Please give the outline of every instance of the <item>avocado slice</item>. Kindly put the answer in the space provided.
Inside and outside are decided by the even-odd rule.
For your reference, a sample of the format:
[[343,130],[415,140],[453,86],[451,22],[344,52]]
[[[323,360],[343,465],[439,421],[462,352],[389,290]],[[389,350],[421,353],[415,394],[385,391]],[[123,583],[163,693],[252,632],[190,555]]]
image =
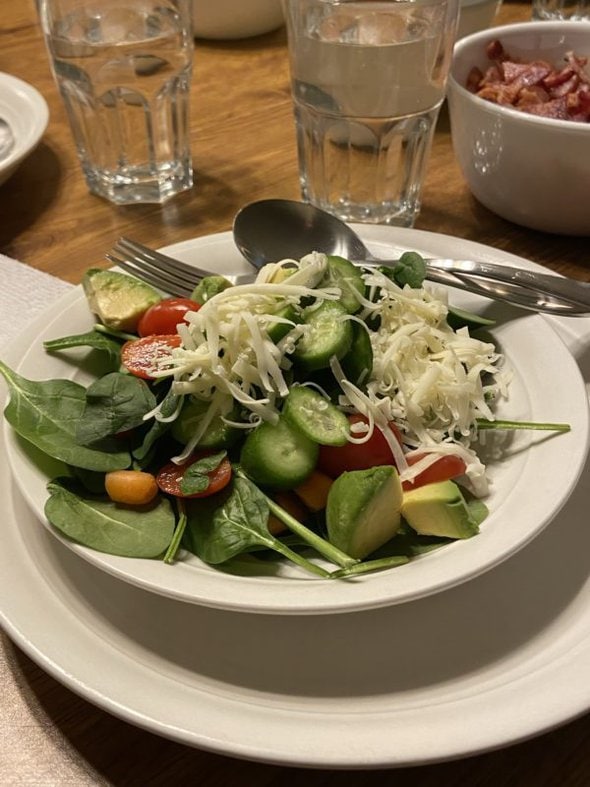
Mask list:
[[326,524],[330,542],[354,558],[363,559],[391,539],[396,534],[401,522],[400,511],[403,494],[397,470],[392,466],[378,466],[364,470],[345,472],[335,480],[329,491],[326,509]]
[[139,280],[125,274],[110,270],[93,268],[86,271],[82,281],[82,285],[91,311],[98,316],[101,322],[107,327],[115,330],[135,332],[140,318],[148,308],[162,300],[162,296],[151,286]]
[[468,507],[460,489],[453,481],[448,480],[425,485],[403,493],[401,509],[402,516],[415,531],[422,535],[446,537],[456,539],[463,539],[471,537],[479,532],[478,524],[472,515]]

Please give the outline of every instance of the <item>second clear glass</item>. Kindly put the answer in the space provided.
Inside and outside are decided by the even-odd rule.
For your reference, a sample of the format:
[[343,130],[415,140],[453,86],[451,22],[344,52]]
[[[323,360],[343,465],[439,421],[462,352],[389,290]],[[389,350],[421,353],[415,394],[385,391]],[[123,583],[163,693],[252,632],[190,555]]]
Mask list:
[[458,16],[458,0],[285,0],[302,198],[349,221],[412,226],[420,209],[422,184],[439,110],[444,98]]

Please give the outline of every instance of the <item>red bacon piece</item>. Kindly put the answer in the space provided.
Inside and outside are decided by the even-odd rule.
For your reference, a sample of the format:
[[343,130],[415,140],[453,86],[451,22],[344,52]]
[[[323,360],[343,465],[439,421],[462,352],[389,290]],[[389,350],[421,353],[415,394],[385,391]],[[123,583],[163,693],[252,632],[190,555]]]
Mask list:
[[480,97],[498,104],[509,106],[539,116],[585,122],[590,122],[590,75],[585,69],[589,59],[569,52],[565,56],[566,65],[558,68],[543,60],[526,62],[510,57],[499,40],[494,40],[486,46],[486,55],[492,63],[484,73],[478,68],[472,69],[467,80],[467,88]]

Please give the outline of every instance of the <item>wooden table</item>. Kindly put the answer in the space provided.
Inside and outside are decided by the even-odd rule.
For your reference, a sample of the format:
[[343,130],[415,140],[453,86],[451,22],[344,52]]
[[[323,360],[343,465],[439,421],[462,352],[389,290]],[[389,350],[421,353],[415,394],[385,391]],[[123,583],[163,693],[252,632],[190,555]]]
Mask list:
[[[81,174],[62,106],[48,68],[33,1],[3,2],[0,18],[0,69],[32,83],[47,99],[52,117],[42,143],[0,191],[0,251],[76,284],[89,265],[104,264],[103,254],[122,233],[154,247],[230,228],[235,210],[250,200],[272,197],[299,198],[284,30],[253,40],[223,43],[197,42],[195,59],[191,130],[196,186],[164,206],[115,207],[88,194]],[[590,783],[590,715],[543,736],[501,751],[451,763],[397,771],[359,772],[306,771],[237,761],[187,748],[127,725],[92,706],[50,678],[4,636],[0,653],[1,706],[0,717],[0,786],[19,785],[209,785],[382,785],[503,785],[584,787]],[[452,152],[448,122],[443,112],[434,144],[418,228],[476,240],[521,255],[576,278],[589,280],[587,240],[546,235],[515,226],[490,213],[473,199],[461,177]],[[504,5],[496,21],[505,22],[529,18],[529,4],[516,2]]]

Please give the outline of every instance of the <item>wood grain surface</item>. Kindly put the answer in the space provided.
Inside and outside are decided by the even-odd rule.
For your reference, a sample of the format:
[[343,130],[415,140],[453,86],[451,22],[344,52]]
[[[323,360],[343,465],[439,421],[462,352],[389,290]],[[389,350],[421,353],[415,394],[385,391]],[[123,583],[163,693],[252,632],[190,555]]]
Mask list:
[[[33,0],[0,0],[0,69],[28,81],[42,93],[50,106],[50,123],[41,144],[0,191],[0,251],[76,284],[89,265],[105,265],[104,254],[121,234],[155,247],[230,228],[235,211],[247,201],[272,197],[299,198],[296,158],[284,30],[250,40],[217,43],[197,41],[194,59],[191,132],[195,174],[195,188],[163,206],[116,207],[88,193],[78,163],[62,105],[50,73]],[[476,787],[587,787],[590,783],[590,715],[540,737],[493,753],[444,764],[391,771],[362,772],[305,770],[244,762],[191,749],[126,724],[91,705],[52,679],[3,635],[0,650],[0,787],[27,785],[138,785],[163,785],[324,787],[390,785],[429,787],[436,785]],[[417,227],[477,241],[515,253],[582,280],[590,280],[588,240],[547,235],[530,231],[497,218],[474,200],[460,174],[452,152],[448,119],[443,109],[435,139]],[[497,23],[530,19],[530,4],[510,1],[501,8]]]

